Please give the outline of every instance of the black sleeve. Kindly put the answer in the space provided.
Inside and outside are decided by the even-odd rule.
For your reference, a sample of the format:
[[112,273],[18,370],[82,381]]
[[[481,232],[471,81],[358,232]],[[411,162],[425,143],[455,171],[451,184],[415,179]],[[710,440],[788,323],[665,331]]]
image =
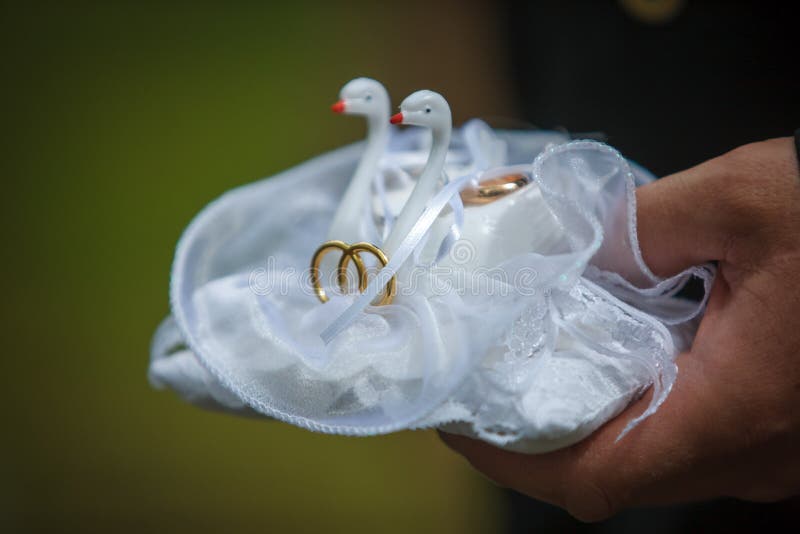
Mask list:
[[800,166],[800,128],[798,128],[795,132],[794,136],[795,138],[795,146],[797,154],[798,162],[798,166]]

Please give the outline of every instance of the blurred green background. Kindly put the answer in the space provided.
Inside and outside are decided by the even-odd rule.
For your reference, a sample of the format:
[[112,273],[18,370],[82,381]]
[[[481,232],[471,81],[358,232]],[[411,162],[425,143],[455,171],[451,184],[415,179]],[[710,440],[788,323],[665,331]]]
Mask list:
[[503,495],[440,444],[433,432],[407,432],[375,438],[348,438],[318,435],[289,426],[205,412],[185,404],[171,393],[152,391],[146,380],[149,340],[156,325],[168,312],[168,275],[174,246],[184,226],[205,204],[231,187],[266,176],[362,136],[363,124],[358,119],[333,116],[328,109],[343,82],[365,74],[386,81],[396,105],[410,91],[426,87],[443,92],[451,102],[457,123],[469,116],[512,115],[502,51],[496,47],[490,6],[478,2],[400,3],[397,11],[372,3],[337,5],[295,1],[279,7],[262,3],[69,3],[3,4],[0,13],[0,53],[2,57],[3,204],[2,217],[6,295],[2,308],[5,429],[2,466],[2,531],[204,532],[373,531],[487,532],[503,529]]

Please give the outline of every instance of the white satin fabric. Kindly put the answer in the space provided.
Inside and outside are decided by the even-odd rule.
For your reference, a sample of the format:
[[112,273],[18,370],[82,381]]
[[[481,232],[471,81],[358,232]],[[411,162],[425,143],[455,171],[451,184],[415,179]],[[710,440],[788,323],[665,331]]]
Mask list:
[[[520,452],[543,452],[576,443],[618,413],[649,386],[655,389],[649,410],[628,425],[626,431],[656,411],[676,379],[675,354],[693,338],[695,321],[704,303],[687,302],[674,296],[692,276],[703,279],[707,293],[714,274],[711,266],[696,267],[668,280],[657,279],[643,262],[636,237],[635,185],[653,179],[646,171],[631,165],[610,147],[591,141],[570,142],[558,132],[496,132],[505,149],[491,139],[491,164],[522,165],[534,183],[496,203],[464,209],[460,238],[437,264],[420,263],[415,254],[398,269],[399,293],[392,304],[352,311],[358,296],[336,295],[322,305],[310,289],[307,269],[312,253],[325,238],[328,225],[361,152],[361,143],[333,151],[274,177],[226,193],[199,213],[180,240],[173,266],[170,292],[172,313],[154,335],[149,376],[155,387],[169,387],[194,404],[275,418],[315,431],[353,435],[371,435],[411,428],[442,427]],[[394,134],[389,155],[424,153],[424,138],[418,133]],[[463,136],[455,135],[452,160],[469,153],[473,161],[453,161],[448,171],[452,176],[480,164]],[[435,221],[428,237],[411,248],[439,249],[434,226],[450,229],[454,216],[446,210]],[[325,341],[319,336],[338,321],[346,326]],[[365,223],[365,235],[377,240],[382,231]],[[384,170],[400,161],[386,158]]]

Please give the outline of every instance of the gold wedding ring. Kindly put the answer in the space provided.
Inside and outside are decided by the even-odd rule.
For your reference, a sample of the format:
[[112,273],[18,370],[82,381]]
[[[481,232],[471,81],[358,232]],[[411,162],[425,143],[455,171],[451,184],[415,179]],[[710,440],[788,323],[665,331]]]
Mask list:
[[469,187],[461,191],[461,198],[464,205],[482,205],[490,203],[516,191],[526,186],[531,182],[531,178],[524,174],[514,173],[491,178],[479,183],[478,187]]
[[[317,296],[321,302],[326,303],[329,299],[321,283],[320,268],[323,257],[331,251],[337,249],[342,252],[337,268],[337,282],[341,291],[345,293],[348,289],[347,270],[351,259],[355,265],[358,276],[358,290],[363,293],[366,289],[368,284],[368,272],[359,253],[368,252],[375,256],[384,268],[388,263],[388,258],[382,250],[371,243],[361,242],[351,245],[338,240],[324,242],[315,252],[311,261],[311,283]],[[396,288],[396,277],[393,276],[389,281],[382,295],[378,305],[390,304],[395,296]]]

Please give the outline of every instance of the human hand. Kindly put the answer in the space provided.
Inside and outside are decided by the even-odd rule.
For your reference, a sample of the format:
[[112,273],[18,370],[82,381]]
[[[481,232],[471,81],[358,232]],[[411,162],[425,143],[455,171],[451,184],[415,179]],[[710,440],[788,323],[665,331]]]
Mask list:
[[639,242],[646,262],[659,276],[673,275],[689,266],[717,259],[720,268],[692,348],[678,357],[679,375],[672,392],[658,411],[615,444],[616,437],[629,420],[644,411],[650,399],[647,395],[585,440],[569,448],[542,455],[528,455],[504,451],[475,439],[440,433],[446,444],[499,484],[563,508],[584,522],[604,519],[627,507],[678,503],[727,496],[756,501],[780,500],[800,493],[800,175],[792,138],[781,138],[748,145],[692,168],[637,189]]

